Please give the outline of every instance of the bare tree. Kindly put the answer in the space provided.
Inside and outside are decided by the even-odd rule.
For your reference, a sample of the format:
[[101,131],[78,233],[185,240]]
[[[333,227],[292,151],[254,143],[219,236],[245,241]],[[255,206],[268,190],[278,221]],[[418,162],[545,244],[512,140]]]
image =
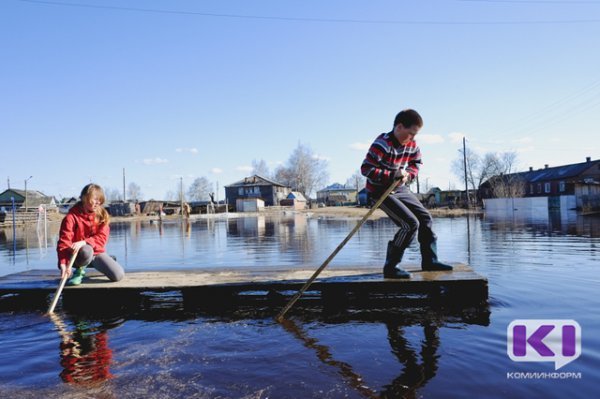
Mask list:
[[[471,189],[478,189],[484,182],[489,181],[492,177],[502,175],[513,173],[518,161],[516,152],[495,153],[491,152],[487,153],[482,157],[467,147],[466,157],[467,161],[467,180]],[[465,172],[463,153],[461,148],[459,157],[452,162],[452,170],[457,177],[464,180]]]
[[278,167],[275,173],[275,179],[279,182],[291,187],[296,191],[300,192],[307,198],[316,191],[317,188],[324,185],[328,178],[328,172],[327,170],[328,164],[326,160],[320,159],[314,154],[311,148],[301,143],[299,143],[290,156],[285,166]]
[[366,183],[366,179],[362,174],[360,170],[357,170],[351,177],[346,180],[345,186],[354,188],[358,191],[360,191],[364,187]]
[[260,160],[256,160],[256,159],[252,161],[252,175],[258,175],[266,178],[270,178],[270,172],[266,162],[262,159]]
[[180,199],[180,197],[179,190],[170,190],[166,192],[165,196],[165,200],[168,201],[175,201]]
[[525,180],[519,174],[510,174],[508,175],[501,175],[495,176],[491,179],[489,181],[491,191],[494,197],[499,198],[513,198],[524,197],[526,190]]
[[[467,182],[471,189],[477,189],[481,183],[478,174],[482,161],[479,155],[469,148],[466,148],[466,161],[467,167],[466,172]],[[451,169],[456,176],[462,181],[464,180],[465,176],[464,154],[463,149],[459,149],[459,156],[452,163]]]
[[106,201],[110,203],[110,202],[119,201],[122,199],[122,193],[118,189],[114,189],[107,186],[104,190]]
[[212,191],[214,185],[205,177],[200,177],[195,179],[188,189],[187,194],[189,200],[194,201],[209,200],[209,195]]
[[140,186],[133,182],[130,182],[128,186],[127,195],[129,199],[136,201],[141,200],[143,196],[141,190]]

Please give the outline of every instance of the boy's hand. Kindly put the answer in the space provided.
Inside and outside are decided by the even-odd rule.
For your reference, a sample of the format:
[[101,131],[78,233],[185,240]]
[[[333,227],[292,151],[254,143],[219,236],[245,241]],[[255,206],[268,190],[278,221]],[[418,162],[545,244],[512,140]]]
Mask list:
[[394,175],[394,180],[402,180],[402,183],[405,183],[409,175],[405,170],[401,168],[396,171]]

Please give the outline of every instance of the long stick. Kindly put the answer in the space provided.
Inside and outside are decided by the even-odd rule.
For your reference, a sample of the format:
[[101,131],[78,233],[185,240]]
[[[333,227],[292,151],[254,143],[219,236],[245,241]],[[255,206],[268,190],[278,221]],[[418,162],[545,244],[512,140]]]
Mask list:
[[347,236],[317,270],[313,274],[304,285],[294,296],[277,316],[276,321],[281,322],[284,316],[300,297],[305,292],[318,276],[327,266],[330,262],[371,215],[382,203],[399,184],[403,180],[400,179],[393,182],[389,187],[369,211],[368,211]]
[[[50,306],[48,310],[48,314],[52,314],[53,313],[63,289],[69,276],[66,273],[65,275],[61,280],[58,288],[54,295],[54,297]],[[79,250],[75,250],[70,259],[69,265],[68,265],[66,270],[67,270],[71,269],[77,256]]]

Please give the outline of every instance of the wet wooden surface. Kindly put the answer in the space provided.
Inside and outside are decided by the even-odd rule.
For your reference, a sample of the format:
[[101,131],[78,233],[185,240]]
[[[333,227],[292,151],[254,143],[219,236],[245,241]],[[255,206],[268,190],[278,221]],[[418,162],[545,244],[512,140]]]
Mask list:
[[[135,291],[152,290],[173,290],[200,287],[236,287],[248,289],[288,288],[295,289],[309,279],[317,268],[290,269],[279,268],[259,269],[242,268],[156,271],[145,271],[127,272],[123,280],[116,282],[111,282],[104,276],[93,270],[89,271],[81,286],[66,286],[64,291],[75,290],[131,290]],[[454,264],[454,270],[450,272],[422,272],[419,265],[405,265],[404,268],[411,273],[411,279],[384,279],[380,267],[335,268],[325,269],[314,283],[317,287],[323,284],[350,286],[355,284],[393,287],[438,284],[461,282],[487,285],[487,279],[478,274],[469,266],[462,264]],[[34,270],[0,277],[0,293],[19,293],[35,291],[54,291],[59,283],[59,271],[47,270]]]

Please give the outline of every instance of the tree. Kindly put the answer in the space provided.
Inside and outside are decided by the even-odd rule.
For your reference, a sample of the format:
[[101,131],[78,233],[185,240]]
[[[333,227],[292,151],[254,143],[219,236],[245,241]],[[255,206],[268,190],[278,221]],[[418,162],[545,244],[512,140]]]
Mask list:
[[258,175],[266,178],[270,178],[270,172],[266,162],[262,159],[260,160],[256,160],[256,159],[252,161],[252,175]]
[[120,201],[122,198],[121,192],[117,189],[113,189],[113,188],[108,187],[103,191],[105,192],[106,202],[111,203],[109,202]]
[[357,170],[351,177],[346,180],[345,186],[354,188],[358,191],[359,191],[365,186],[366,182],[366,178],[362,175],[360,170]]
[[[522,180],[518,176],[514,174],[518,160],[517,152],[508,152],[500,153],[488,152],[482,157],[471,150],[467,148],[467,180],[472,189],[479,189],[482,184],[486,183],[495,197],[521,197],[524,193],[524,185]],[[459,150],[460,156],[452,162],[452,171],[460,178],[464,180],[464,168],[463,151]]]
[[[467,179],[467,183],[473,190],[477,189],[482,182],[479,179],[478,173],[481,163],[481,159],[479,155],[469,148],[466,148],[466,160],[467,168],[466,173]],[[454,174],[463,182],[465,177],[464,153],[463,149],[459,149],[459,157],[453,161],[451,167]]]
[[326,160],[320,159],[314,154],[311,148],[301,143],[299,143],[290,156],[285,166],[280,166],[275,173],[275,179],[279,182],[293,188],[296,191],[301,192],[304,196],[308,198],[315,192],[317,188],[324,185],[328,178],[328,172],[327,170],[328,164]]
[[[482,184],[490,179],[494,176],[503,175],[513,173],[516,167],[518,158],[516,152],[508,152],[500,153],[488,152],[482,157],[467,147],[466,157],[467,161],[467,180],[471,189],[478,189]],[[459,157],[452,162],[452,172],[463,181],[465,174],[463,152],[462,148],[459,152]]]
[[127,195],[130,200],[137,201],[142,199],[142,195],[140,186],[133,182],[130,182],[128,186]]
[[195,179],[187,191],[187,195],[190,201],[200,201],[209,199],[209,195],[213,190],[213,184],[205,177],[200,177]]
[[166,192],[165,196],[165,200],[168,201],[176,201],[180,199],[180,197],[179,190],[173,191],[174,190],[170,190]]

